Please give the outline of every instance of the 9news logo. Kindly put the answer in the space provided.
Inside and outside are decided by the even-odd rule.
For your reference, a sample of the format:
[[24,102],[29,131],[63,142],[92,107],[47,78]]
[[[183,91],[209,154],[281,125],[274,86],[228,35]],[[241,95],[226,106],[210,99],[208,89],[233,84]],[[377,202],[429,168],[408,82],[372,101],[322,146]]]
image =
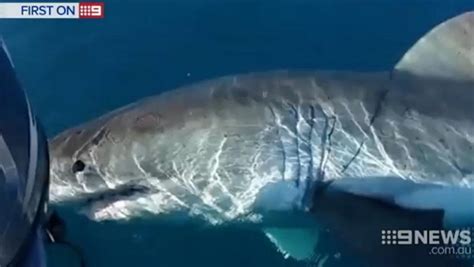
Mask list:
[[470,245],[472,240],[471,235],[471,230],[467,229],[458,229],[454,230],[381,230],[381,244],[384,245],[457,245],[455,244],[464,245]]
[[99,18],[103,18],[104,16],[104,3],[92,3],[83,2],[79,3],[79,18],[95,18],[93,19]]

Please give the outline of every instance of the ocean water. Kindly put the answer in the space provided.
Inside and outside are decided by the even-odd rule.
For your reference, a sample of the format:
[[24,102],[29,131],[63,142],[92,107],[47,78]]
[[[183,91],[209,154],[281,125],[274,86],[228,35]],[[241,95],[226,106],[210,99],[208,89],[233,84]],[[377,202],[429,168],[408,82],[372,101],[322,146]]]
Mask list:
[[[104,20],[18,20],[0,21],[0,32],[8,45],[20,78],[30,97],[33,106],[50,136],[64,129],[95,117],[105,112],[138,99],[196,81],[229,74],[279,69],[322,69],[372,71],[389,70],[415,41],[438,23],[463,12],[474,9],[474,0],[220,0],[158,0],[154,1],[106,0],[106,14]],[[155,221],[143,218],[128,222],[93,223],[80,215],[63,210],[62,214],[68,223],[68,240],[82,248],[88,266],[308,266],[289,259],[284,259],[262,233],[253,230],[213,229],[200,225],[163,225]],[[77,256],[65,248],[50,248],[53,266],[77,266]]]

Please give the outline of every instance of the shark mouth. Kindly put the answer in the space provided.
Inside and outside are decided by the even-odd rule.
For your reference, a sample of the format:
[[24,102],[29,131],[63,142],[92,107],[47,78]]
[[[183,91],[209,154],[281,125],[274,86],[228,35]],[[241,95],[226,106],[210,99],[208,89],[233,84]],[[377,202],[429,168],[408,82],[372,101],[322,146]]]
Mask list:
[[111,203],[119,200],[126,199],[135,199],[141,196],[151,193],[152,189],[146,186],[137,184],[129,183],[131,184],[125,184],[117,187],[113,189],[108,189],[103,191],[97,192],[89,196],[83,201],[85,205],[91,205],[97,202],[107,203]]

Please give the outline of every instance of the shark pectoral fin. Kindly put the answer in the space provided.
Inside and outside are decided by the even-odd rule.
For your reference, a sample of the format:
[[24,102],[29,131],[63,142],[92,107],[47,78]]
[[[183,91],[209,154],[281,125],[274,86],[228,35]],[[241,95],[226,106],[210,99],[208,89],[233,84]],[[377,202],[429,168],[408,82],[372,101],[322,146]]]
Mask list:
[[[347,257],[365,263],[361,266],[423,266],[427,264],[431,266],[459,266],[458,259],[442,256],[434,258],[429,252],[430,246],[426,246],[422,243],[418,246],[384,246],[384,244],[396,244],[391,242],[400,230],[408,231],[445,230],[453,229],[447,223],[452,214],[462,214],[451,210],[453,205],[460,209],[459,205],[453,197],[460,197],[466,201],[473,197],[466,188],[453,187],[434,184],[420,183],[398,177],[365,177],[363,178],[343,178],[327,182],[321,182],[321,186],[316,187],[313,199],[313,206],[311,212],[317,221],[334,241],[336,245],[336,249]],[[319,247],[324,243],[326,235],[322,235]],[[458,230],[468,226],[459,225],[453,230]]]
[[444,228],[449,228],[470,227],[474,226],[474,190],[470,188],[466,188],[448,186],[444,187],[426,188],[412,192],[412,193],[403,195],[396,199],[396,203],[400,206],[409,208],[422,210],[433,209],[443,210],[443,224]]
[[[343,178],[334,180],[317,187],[314,194],[311,212],[319,223],[332,232],[335,238],[359,250],[366,250],[369,245],[380,245],[380,231],[387,229],[441,229],[443,221],[444,211],[436,208],[418,209],[414,207],[401,205],[396,201],[404,195],[421,189],[420,185],[412,181],[396,177],[367,177],[363,178]],[[427,185],[426,188],[436,187],[436,185]]]
[[[425,183],[419,183],[397,177],[371,177],[369,178],[346,178],[333,181],[325,190],[323,199],[330,199],[331,203],[344,202],[351,202],[354,207],[370,207],[370,210],[378,210],[382,209],[386,212],[390,212],[389,217],[400,219],[401,223],[409,222],[411,218],[418,218],[419,225],[414,225],[414,227],[422,226],[427,227],[439,227],[448,228],[458,226],[474,226],[474,190],[470,188],[466,188]],[[316,200],[315,205],[319,205]]]
[[424,36],[406,53],[395,67],[395,71],[404,72],[418,76],[434,78],[441,78],[460,81],[474,81],[474,12],[471,11],[448,20],[437,26]]
[[314,257],[315,249],[319,239],[319,232],[317,228],[264,228],[263,230],[267,237],[276,245],[278,249],[286,258],[291,257],[297,260],[306,261],[304,260],[309,260]]

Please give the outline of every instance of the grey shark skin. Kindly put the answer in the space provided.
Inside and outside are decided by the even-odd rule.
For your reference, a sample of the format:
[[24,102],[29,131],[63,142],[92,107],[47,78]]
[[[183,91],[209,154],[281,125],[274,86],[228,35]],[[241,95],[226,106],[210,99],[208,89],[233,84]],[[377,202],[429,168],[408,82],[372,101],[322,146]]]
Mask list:
[[[468,188],[474,187],[474,115],[472,111],[474,100],[474,40],[474,15],[471,11],[440,25],[420,40],[402,59],[393,71],[384,73],[318,72],[300,72],[280,71],[230,76],[195,84],[140,101],[85,124],[65,131],[51,140],[51,200],[58,203],[70,201],[84,202],[86,215],[95,220],[124,219],[145,214],[167,214],[181,211],[189,216],[203,217],[212,224],[235,221],[263,221],[266,213],[315,210],[318,204],[315,200],[316,182],[324,182],[353,177],[397,177],[402,181],[445,187]],[[271,225],[282,223],[276,218]]]

